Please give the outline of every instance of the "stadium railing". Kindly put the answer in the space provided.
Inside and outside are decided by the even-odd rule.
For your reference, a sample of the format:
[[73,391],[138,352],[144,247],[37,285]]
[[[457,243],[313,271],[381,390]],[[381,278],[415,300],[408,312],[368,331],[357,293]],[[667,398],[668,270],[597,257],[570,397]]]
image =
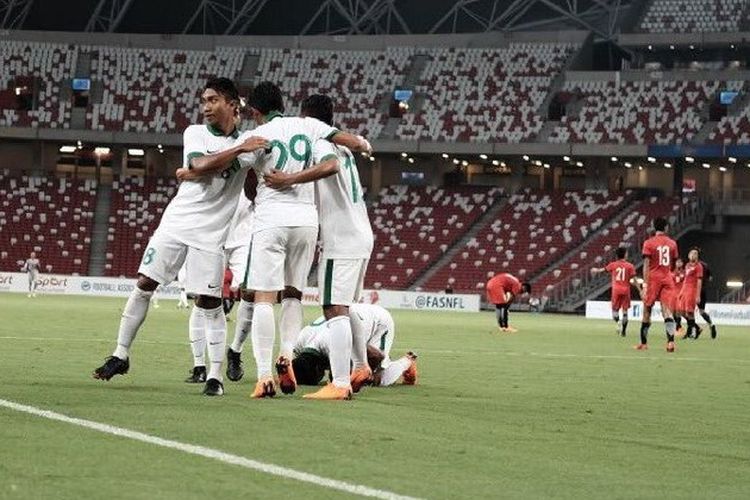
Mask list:
[[[545,310],[550,311],[571,312],[593,295],[598,295],[600,289],[609,287],[610,277],[605,273],[592,275],[589,268],[585,268],[565,279],[553,288],[546,298]],[[672,234],[678,234],[690,226],[702,222],[707,204],[707,200],[700,198],[691,198],[695,203],[683,203],[679,211],[670,222],[672,227]],[[627,243],[629,248],[639,249],[647,238],[648,234],[643,234]],[[642,258],[639,252],[631,252],[633,263],[637,268],[642,267]]]

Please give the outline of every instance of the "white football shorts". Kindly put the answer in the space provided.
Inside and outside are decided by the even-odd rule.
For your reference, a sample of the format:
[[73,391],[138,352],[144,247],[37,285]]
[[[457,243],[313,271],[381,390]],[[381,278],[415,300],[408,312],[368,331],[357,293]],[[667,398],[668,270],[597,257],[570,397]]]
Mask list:
[[321,256],[318,269],[318,282],[320,301],[322,306],[336,305],[347,306],[358,302],[363,288],[366,271],[368,264],[368,259],[331,259]]
[[247,267],[247,277],[246,281],[248,290],[269,292],[282,290],[288,285],[301,291],[305,288],[314,256],[318,231],[317,227],[296,226],[298,227],[282,227],[270,228],[253,233]]

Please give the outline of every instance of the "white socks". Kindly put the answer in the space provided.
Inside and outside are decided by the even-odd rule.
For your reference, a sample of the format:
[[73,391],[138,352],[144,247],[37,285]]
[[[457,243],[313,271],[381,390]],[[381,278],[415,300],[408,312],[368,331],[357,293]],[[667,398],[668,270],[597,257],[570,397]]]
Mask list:
[[273,306],[271,303],[255,303],[252,319],[251,332],[253,347],[253,352],[256,362],[258,378],[272,376],[272,354],[275,337],[275,322]]
[[226,348],[226,318],[223,312],[223,308],[220,306],[214,309],[204,309],[203,311],[205,318],[205,332],[207,343],[207,347],[210,364],[208,368],[207,379],[216,379],[222,382],[222,366],[224,361]]
[[412,360],[405,356],[389,363],[387,367],[383,371],[381,377],[380,385],[385,386],[392,385],[400,378],[404,371],[408,369],[412,361]]
[[117,346],[113,354],[114,356],[124,360],[129,357],[129,349],[136,335],[146,316],[149,307],[150,299],[154,292],[143,291],[136,286],[130,295],[123,311],[118,333]]
[[189,319],[189,335],[194,366],[205,366],[206,334],[206,321],[205,310],[194,305]]
[[350,321],[348,316],[337,316],[327,321],[326,326],[330,331],[329,361],[334,385],[338,387],[345,388],[350,387],[350,364],[352,345],[352,334]]
[[281,303],[281,314],[279,324],[280,335],[281,339],[280,348],[280,355],[285,357],[291,360],[293,355],[293,349],[299,335],[299,333],[302,329],[304,324],[303,309],[301,300],[293,298],[284,298]]
[[250,333],[252,323],[254,307],[254,303],[243,300],[241,299],[237,312],[235,331],[233,340],[231,346],[232,351],[239,353],[242,352],[244,342]]
[[351,349],[353,365],[354,369],[367,365],[367,345],[368,333],[365,328],[364,319],[350,308],[350,314],[349,314],[352,336],[352,349]]

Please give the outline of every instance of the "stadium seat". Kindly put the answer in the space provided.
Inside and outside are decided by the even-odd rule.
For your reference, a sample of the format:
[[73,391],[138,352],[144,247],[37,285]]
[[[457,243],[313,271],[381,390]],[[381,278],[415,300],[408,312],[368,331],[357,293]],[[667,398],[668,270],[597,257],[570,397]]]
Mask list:
[[740,28],[740,23],[744,11],[747,6],[747,0],[652,0],[640,24],[640,30],[651,33],[698,33],[737,32]]

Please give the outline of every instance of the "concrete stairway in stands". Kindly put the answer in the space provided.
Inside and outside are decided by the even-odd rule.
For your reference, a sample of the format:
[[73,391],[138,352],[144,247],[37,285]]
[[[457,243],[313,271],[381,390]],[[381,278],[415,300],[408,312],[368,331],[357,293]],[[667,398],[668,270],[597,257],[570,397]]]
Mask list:
[[109,218],[111,203],[112,186],[109,184],[104,184],[100,183],[97,188],[96,206],[94,217],[94,222],[91,239],[89,270],[88,274],[91,276],[103,276],[105,268],[108,230],[109,226]]

